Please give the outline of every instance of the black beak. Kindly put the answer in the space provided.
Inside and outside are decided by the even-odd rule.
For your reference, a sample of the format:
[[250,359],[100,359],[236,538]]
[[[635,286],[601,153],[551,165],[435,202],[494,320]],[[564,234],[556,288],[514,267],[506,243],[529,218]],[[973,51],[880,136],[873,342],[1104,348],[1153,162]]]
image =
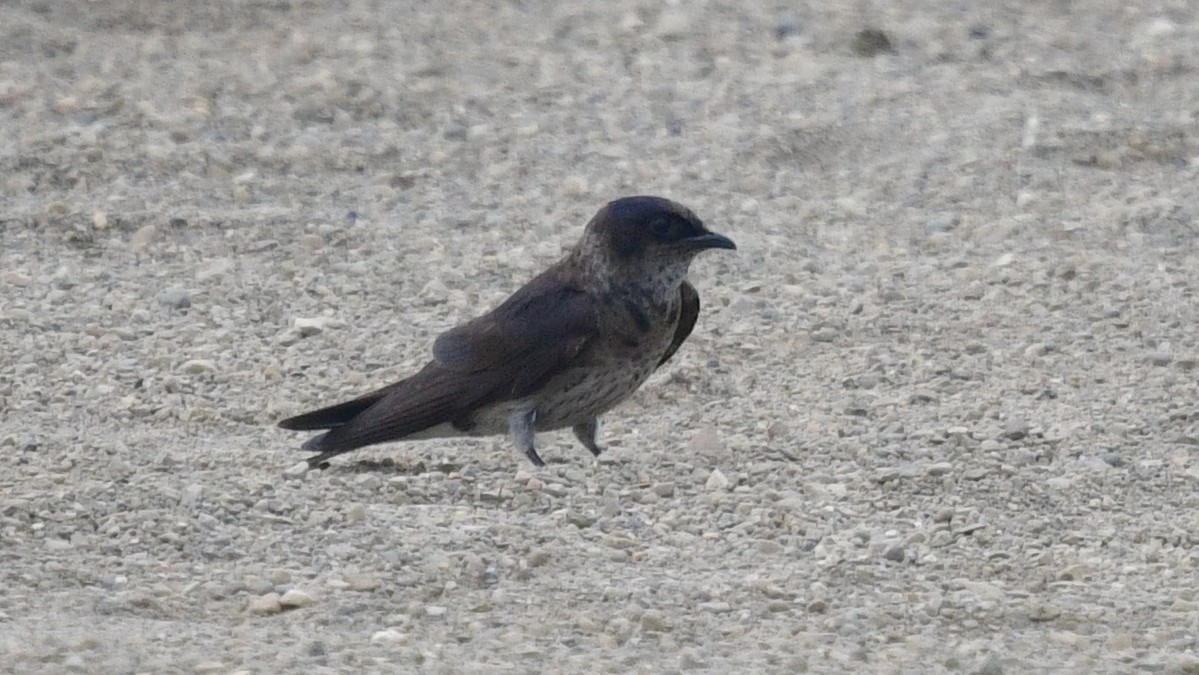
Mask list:
[[732,240],[722,235],[715,233],[710,232],[685,239],[682,243],[689,247],[697,250],[714,249],[721,249],[736,250],[736,245]]

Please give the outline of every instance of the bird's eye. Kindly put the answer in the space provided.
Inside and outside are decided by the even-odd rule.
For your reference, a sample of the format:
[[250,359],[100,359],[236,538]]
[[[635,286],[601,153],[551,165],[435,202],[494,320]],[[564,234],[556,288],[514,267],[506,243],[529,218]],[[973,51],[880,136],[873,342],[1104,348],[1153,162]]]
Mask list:
[[674,223],[667,219],[658,219],[651,222],[650,227],[651,232],[657,237],[664,239],[668,239],[673,235],[675,230]]

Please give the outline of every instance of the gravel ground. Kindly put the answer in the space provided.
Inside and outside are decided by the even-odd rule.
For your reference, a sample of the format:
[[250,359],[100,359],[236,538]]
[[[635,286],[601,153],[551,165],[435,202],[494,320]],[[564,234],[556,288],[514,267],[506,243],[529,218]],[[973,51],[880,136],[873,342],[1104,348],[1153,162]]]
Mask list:
[[[1199,672],[1199,61],[1199,8],[1191,2],[833,3],[645,2],[173,2],[9,0],[0,5],[0,443],[0,664],[3,672],[671,672],[1070,673]],[[437,333],[495,303],[557,257],[605,200],[639,192],[677,198],[741,245],[737,254],[701,256],[691,275],[706,304],[695,334],[667,369],[607,420],[608,453],[597,463],[565,433],[543,438],[548,469],[534,472],[504,439],[437,441],[365,449],[318,473],[297,471],[299,435],[272,428],[279,418],[392,381],[421,363]]]

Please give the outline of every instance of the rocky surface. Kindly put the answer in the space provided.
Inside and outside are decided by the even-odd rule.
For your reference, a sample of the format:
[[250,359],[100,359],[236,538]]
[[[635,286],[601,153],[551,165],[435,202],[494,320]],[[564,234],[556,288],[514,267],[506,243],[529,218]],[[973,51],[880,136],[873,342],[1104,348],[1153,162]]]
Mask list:
[[[0,652],[4,672],[870,672],[874,673],[1199,672],[1199,167],[1199,10],[1188,2],[763,4],[697,3],[48,2],[0,4]],[[684,202],[741,245],[737,255],[704,255],[692,271],[706,305],[695,335],[664,371],[608,420],[598,463],[565,433],[545,437],[546,471],[533,471],[504,440],[428,442],[363,450],[318,473],[296,469],[302,436],[273,429],[278,418],[395,380],[421,363],[437,333],[501,299],[559,254],[603,201],[631,193],[661,194]]]

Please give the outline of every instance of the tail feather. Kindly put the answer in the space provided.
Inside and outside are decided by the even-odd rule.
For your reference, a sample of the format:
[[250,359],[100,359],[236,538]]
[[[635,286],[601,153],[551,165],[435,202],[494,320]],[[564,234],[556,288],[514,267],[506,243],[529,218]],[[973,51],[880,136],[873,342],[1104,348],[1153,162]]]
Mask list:
[[280,421],[277,426],[284,429],[299,431],[306,431],[332,429],[347,424],[355,417],[373,405],[381,399],[385,392],[379,391],[353,400],[312,411]]
[[477,375],[447,372],[433,363],[416,374],[399,382],[356,399],[302,414],[279,422],[280,427],[291,430],[324,432],[308,440],[301,446],[302,450],[321,453],[308,460],[310,466],[319,467],[329,458],[368,445],[402,439],[456,419],[462,410],[474,407],[481,396],[475,389],[480,389],[485,396],[495,385],[488,378],[480,379]]
[[[383,398],[387,390],[380,390],[353,400],[312,411],[280,421],[278,425],[280,428],[299,431],[332,430],[346,425],[363,412]],[[308,459],[308,465],[312,468],[319,468],[331,457],[348,451],[353,448],[329,448],[329,431],[310,438],[300,446],[300,450],[321,453]]]
[[319,452],[323,450],[325,441],[328,435],[328,431],[313,437],[304,442],[299,449],[307,451]]

